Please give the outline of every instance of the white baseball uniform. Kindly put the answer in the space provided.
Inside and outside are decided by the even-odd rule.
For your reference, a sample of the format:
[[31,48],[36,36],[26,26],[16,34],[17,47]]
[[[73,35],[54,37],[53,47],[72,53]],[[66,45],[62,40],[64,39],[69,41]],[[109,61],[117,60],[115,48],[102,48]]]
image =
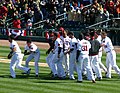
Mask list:
[[49,67],[51,68],[51,60],[53,56],[53,52],[50,52],[46,58],[46,61]]
[[[58,75],[58,77],[62,77],[61,78],[66,76],[64,70],[62,63],[63,59],[63,43],[61,39],[59,38],[57,38],[55,42],[55,44],[52,58],[51,59],[51,63],[50,61],[51,65],[52,66],[50,66],[52,71],[54,75]],[[60,56],[58,59],[58,52],[60,46],[61,48]],[[56,68],[56,66],[57,66],[57,67]]]
[[30,47],[26,45],[25,47],[25,51],[26,50],[31,52],[27,59],[26,60],[26,67],[30,66],[29,65],[29,63],[34,57],[35,65],[35,74],[38,75],[39,73],[39,68],[38,64],[40,57],[40,51],[37,46],[33,43],[31,43]]
[[116,64],[116,53],[114,49],[113,45],[109,37],[106,36],[106,38],[102,40],[102,44],[104,44],[103,49],[104,47],[104,51],[107,53],[106,57],[106,61],[107,71],[106,77],[111,78],[111,68],[113,68],[116,72],[117,73],[120,75],[120,69],[119,68]]
[[24,54],[21,54],[21,50],[18,45],[16,41],[12,40],[12,43],[10,43],[10,48],[12,51],[15,47],[17,49],[15,50],[17,51],[13,52],[12,56],[13,55],[11,59],[10,66],[10,72],[12,77],[15,78],[16,78],[15,69],[15,67],[21,70],[23,70],[27,72],[29,69],[30,68],[24,67],[21,65]]
[[71,40],[68,36],[66,37],[65,37],[63,41],[64,45],[64,51],[63,64],[64,65],[66,74],[70,75],[69,74],[69,53],[66,54],[66,53],[70,47],[70,40]]
[[52,41],[50,45],[50,48],[47,50],[50,51],[50,52],[46,58],[46,61],[49,67],[52,68],[50,67],[51,65],[51,59],[53,55],[52,49],[54,48],[54,41]]
[[91,66],[90,65],[89,54],[89,50],[91,47],[91,45],[89,41],[84,39],[82,39],[79,43],[78,41],[77,50],[81,51],[80,52],[80,53],[77,64],[77,69],[78,77],[78,81],[82,81],[82,71],[83,67],[82,66],[84,65],[87,71],[87,75],[90,80],[95,80],[92,70]]
[[75,37],[71,39],[70,44],[70,49],[72,49],[74,50],[70,52],[70,56],[69,69],[69,78],[71,79],[75,79],[74,74],[74,70],[76,70],[76,56],[77,48],[77,44],[78,42],[76,38]]
[[[104,71],[105,72],[107,72],[107,69],[104,65],[101,60],[102,56],[102,46],[99,50],[98,57],[99,64],[100,66]],[[102,39],[101,35],[100,34],[97,39],[101,45]]]

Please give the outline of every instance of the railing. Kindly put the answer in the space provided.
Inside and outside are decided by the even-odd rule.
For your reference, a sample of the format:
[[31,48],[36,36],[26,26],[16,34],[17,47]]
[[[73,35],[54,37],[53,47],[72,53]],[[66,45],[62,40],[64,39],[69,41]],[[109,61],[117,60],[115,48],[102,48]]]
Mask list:
[[[120,20],[120,18],[113,18],[111,19],[105,20],[94,24],[87,27],[85,28],[88,29],[97,29],[110,30],[120,30],[120,28],[112,27],[99,27],[99,25],[103,24],[112,20]],[[97,26],[97,27],[96,28],[96,26]]]
[[[7,19],[5,22],[6,26],[9,26],[13,24],[13,22],[9,22],[13,20],[13,18],[9,18],[11,19]],[[20,15],[20,20],[23,20],[25,18],[23,17],[22,16],[27,13],[23,13],[21,14]]]
[[90,5],[83,6],[83,8],[88,7],[89,7],[93,4],[88,4]]
[[[56,20],[58,24],[59,22],[60,24],[60,21],[64,20],[64,22],[67,18],[66,13],[65,13],[55,16],[59,19]],[[61,18],[59,18],[59,17],[60,17]]]
[[[60,23],[61,20],[66,20],[67,19],[66,14],[67,13],[63,13],[63,14],[56,15],[56,20],[57,18],[56,22],[59,23]],[[36,23],[35,23],[32,25],[37,27],[33,28],[35,29],[38,29],[42,27],[40,25],[45,23],[46,21],[47,20],[43,20],[41,21],[40,21]],[[37,26],[35,25],[39,25]]]

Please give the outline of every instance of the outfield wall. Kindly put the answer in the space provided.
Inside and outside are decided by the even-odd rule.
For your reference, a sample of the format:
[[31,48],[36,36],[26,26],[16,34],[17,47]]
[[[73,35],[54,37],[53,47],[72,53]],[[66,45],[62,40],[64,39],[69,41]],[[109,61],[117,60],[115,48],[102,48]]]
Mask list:
[[[40,36],[20,36],[15,40],[20,40],[25,41],[29,38],[33,39],[32,40],[32,41],[41,42],[47,42],[45,38]],[[8,38],[8,36],[4,35],[0,35],[0,39],[5,40],[9,39]]]

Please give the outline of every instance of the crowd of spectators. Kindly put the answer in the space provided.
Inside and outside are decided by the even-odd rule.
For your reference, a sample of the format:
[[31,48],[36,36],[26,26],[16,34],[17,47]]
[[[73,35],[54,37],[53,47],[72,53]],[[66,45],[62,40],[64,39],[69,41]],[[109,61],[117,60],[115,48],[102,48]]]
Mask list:
[[[91,1],[87,1],[87,3],[83,4],[85,3],[79,5],[79,3],[78,2],[71,5],[70,3],[70,8],[67,10],[68,18],[69,21],[79,21],[84,24],[89,25],[91,25],[101,21],[109,19],[115,17],[119,17],[120,15],[120,0],[113,0],[115,1],[109,0],[104,0],[106,1],[100,0],[95,0]],[[91,4],[87,7],[85,7],[83,6],[87,4]],[[86,2],[86,0],[84,1]]]
[[[20,25],[19,28],[24,27],[28,26],[27,25],[28,20],[30,20],[33,24],[42,20],[46,20],[45,24],[43,28],[53,28],[59,25],[56,21],[57,19],[57,15],[59,15],[65,13],[67,14],[68,21],[78,21],[82,24],[91,25],[98,22],[114,17],[120,17],[120,0],[82,0],[0,0],[0,26],[6,26],[6,24],[5,24],[7,20],[12,18],[12,20],[9,20],[12,22],[12,27],[15,27],[16,29],[16,26],[14,26],[15,20],[17,20],[19,24],[17,25]],[[8,24],[9,27],[11,27],[11,25]],[[90,6],[86,7],[84,7],[88,5]],[[21,18],[24,18],[22,21]]]

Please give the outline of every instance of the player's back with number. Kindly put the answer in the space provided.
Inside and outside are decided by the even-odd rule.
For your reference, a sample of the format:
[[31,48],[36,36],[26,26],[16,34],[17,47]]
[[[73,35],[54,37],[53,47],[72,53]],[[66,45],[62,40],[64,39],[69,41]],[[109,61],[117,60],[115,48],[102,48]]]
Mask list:
[[79,48],[80,50],[82,55],[88,55],[89,54],[89,50],[91,47],[91,45],[89,41],[84,39],[82,39],[79,44],[81,45],[77,46],[81,48]]

